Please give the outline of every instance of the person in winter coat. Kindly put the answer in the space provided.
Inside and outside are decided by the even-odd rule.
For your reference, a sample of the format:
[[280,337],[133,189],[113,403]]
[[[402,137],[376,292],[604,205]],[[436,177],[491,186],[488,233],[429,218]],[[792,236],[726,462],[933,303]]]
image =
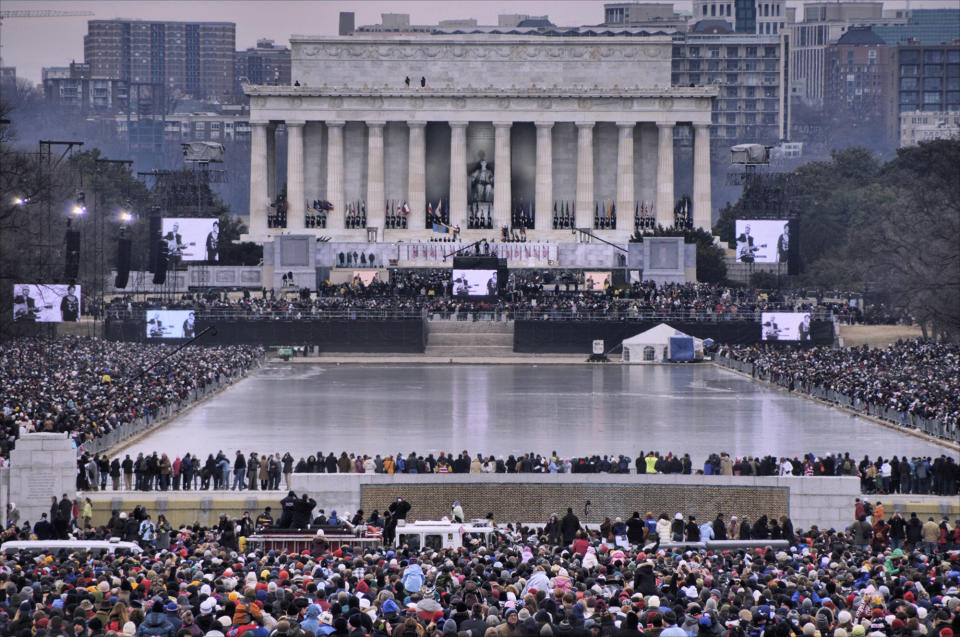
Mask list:
[[567,513],[560,522],[563,543],[568,545],[572,543],[576,536],[577,531],[580,529],[580,524],[579,519],[573,512],[572,508],[568,506]]
[[281,515],[277,523],[277,527],[283,529],[290,528],[298,499],[294,491],[291,490],[286,497],[281,500]]
[[163,599],[159,597],[154,597],[150,611],[145,616],[144,620],[138,628],[136,632],[136,637],[174,637],[176,631],[165,615]]
[[670,542],[672,538],[672,524],[665,513],[660,515],[656,525],[656,531],[660,542],[663,543]]
[[419,592],[422,587],[425,580],[422,568],[415,559],[405,569],[401,578],[401,583],[406,591],[410,594]]
[[656,577],[653,571],[653,561],[646,561],[641,564],[636,571],[634,577],[634,591],[645,596],[657,594],[658,590],[656,582]]
[[319,618],[322,613],[322,608],[316,604],[310,604],[306,610],[304,619],[300,623],[300,628],[305,631],[313,631],[313,634],[318,634],[320,625]]
[[684,536],[685,526],[681,512],[677,512],[674,517],[674,519],[671,524],[671,540],[679,542],[684,540]]
[[308,527],[312,518],[312,512],[317,505],[315,500],[304,493],[300,499],[296,503],[294,507],[291,523],[291,528],[299,529],[303,529]]

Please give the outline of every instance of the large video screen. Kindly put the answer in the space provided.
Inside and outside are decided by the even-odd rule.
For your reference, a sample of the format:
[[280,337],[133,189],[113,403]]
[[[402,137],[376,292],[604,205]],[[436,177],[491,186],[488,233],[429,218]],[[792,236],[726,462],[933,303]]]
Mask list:
[[736,220],[735,224],[736,246],[736,261],[744,263],[788,263],[790,251],[789,245],[790,239],[789,224],[788,220]]
[[807,312],[761,312],[762,331],[761,340],[766,341],[809,341],[811,337],[811,315]]
[[453,289],[453,296],[493,296],[497,295],[498,279],[497,270],[474,270],[454,269],[452,273]]
[[185,262],[219,262],[220,250],[219,223],[216,218],[163,218],[161,225],[161,239],[167,245],[168,257],[172,260],[178,259]]
[[153,339],[163,338],[170,339],[187,339],[195,337],[195,312],[188,310],[148,310],[146,316],[146,337]]
[[81,306],[81,286],[70,284],[14,284],[13,301],[14,321],[23,322],[78,322],[80,318]]
[[599,272],[584,272],[585,289],[588,291],[603,292],[611,283],[611,272],[607,271],[601,271]]

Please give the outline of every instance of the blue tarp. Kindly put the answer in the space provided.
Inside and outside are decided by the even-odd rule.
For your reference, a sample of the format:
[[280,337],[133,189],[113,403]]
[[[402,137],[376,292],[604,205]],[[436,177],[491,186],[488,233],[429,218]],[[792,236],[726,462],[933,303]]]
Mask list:
[[673,362],[691,362],[695,360],[694,347],[694,339],[689,336],[671,336],[669,342],[669,359]]

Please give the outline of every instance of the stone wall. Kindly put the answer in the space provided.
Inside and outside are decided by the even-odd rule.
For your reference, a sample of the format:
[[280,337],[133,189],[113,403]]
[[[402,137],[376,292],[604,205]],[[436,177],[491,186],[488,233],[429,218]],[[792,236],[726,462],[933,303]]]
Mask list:
[[[693,515],[699,520],[711,519],[719,512],[753,520],[760,515],[789,515],[799,530],[815,524],[823,528],[842,528],[852,522],[854,499],[860,495],[858,478],[833,478],[586,474],[465,474],[459,475],[293,474],[292,487],[298,494],[307,491],[328,514],[333,510],[351,515],[359,508],[382,510],[400,494],[412,504],[411,519],[435,519],[448,513],[454,499],[461,502],[468,517],[482,517],[491,511],[498,521],[544,522],[552,512],[562,513],[571,505],[583,523],[598,524],[606,517],[628,517],[633,511]],[[253,515],[271,505],[276,515],[285,490],[269,492],[86,492],[94,502],[94,524],[106,523],[112,509],[131,511],[136,504],[142,504],[154,513],[164,513],[172,524],[214,523],[221,512],[238,518],[246,510]],[[591,502],[587,514],[583,511],[587,500]]]
[[71,498],[75,497],[77,454],[72,442],[65,433],[36,433],[22,435],[16,442],[10,456],[11,471],[9,477],[8,501],[13,501],[21,511],[21,522],[30,520],[31,524],[39,520],[42,513],[50,511],[51,495],[59,498],[65,493]]
[[[546,521],[553,512],[562,516],[570,506],[584,522],[601,522],[604,518],[629,517],[634,510],[644,515],[648,510],[658,516],[663,512],[672,518],[676,512],[694,516],[701,521],[714,519],[718,513],[753,521],[764,515],[777,518],[789,512],[789,489],[785,487],[723,486],[701,486],[677,484],[624,484],[620,483],[548,484],[474,484],[448,481],[457,479],[449,476],[443,484],[408,485],[402,492],[405,499],[411,503],[413,516],[420,519],[436,519],[449,514],[452,502],[459,500],[467,518],[480,518],[491,512],[497,521]],[[400,492],[393,486],[367,484],[361,486],[361,505],[364,511],[385,510]]]
[[[298,493],[306,489],[327,510],[354,511],[358,508],[381,507],[399,495],[416,499],[428,518],[446,512],[453,500],[458,499],[467,506],[468,498],[476,497],[477,509],[468,513],[471,517],[493,512],[497,519],[510,519],[517,515],[524,522],[543,521],[543,514],[575,505],[581,513],[586,499],[591,499],[591,516],[581,516],[583,522],[601,522],[604,516],[629,515],[634,511],[661,513],[692,512],[699,518],[706,514],[713,518],[719,509],[727,516],[740,512],[745,515],[788,513],[797,528],[806,528],[813,524],[823,527],[841,527],[852,522],[854,499],[859,496],[859,480],[855,478],[764,477],[673,475],[565,474],[541,475],[526,474],[400,475],[353,474],[294,474],[292,486]],[[412,517],[422,517],[416,506]]]

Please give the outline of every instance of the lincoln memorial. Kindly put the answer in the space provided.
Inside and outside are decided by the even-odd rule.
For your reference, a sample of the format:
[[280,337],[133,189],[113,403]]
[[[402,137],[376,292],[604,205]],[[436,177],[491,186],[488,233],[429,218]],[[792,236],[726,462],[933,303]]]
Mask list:
[[[613,242],[625,243],[641,222],[672,226],[679,197],[688,193],[692,226],[711,227],[709,125],[716,88],[671,87],[671,39],[667,36],[601,37],[548,37],[525,35],[356,34],[349,36],[292,36],[292,86],[245,86],[250,99],[251,148],[249,240],[266,243],[282,235],[314,235],[335,242],[391,243],[422,242],[437,237],[436,230],[459,228],[459,240],[500,239],[504,231],[532,242],[575,243],[578,228]],[[693,127],[693,192],[674,191],[674,129],[685,126]],[[286,153],[278,153],[278,135],[286,136]],[[286,181],[278,180],[278,164],[285,161]]]

